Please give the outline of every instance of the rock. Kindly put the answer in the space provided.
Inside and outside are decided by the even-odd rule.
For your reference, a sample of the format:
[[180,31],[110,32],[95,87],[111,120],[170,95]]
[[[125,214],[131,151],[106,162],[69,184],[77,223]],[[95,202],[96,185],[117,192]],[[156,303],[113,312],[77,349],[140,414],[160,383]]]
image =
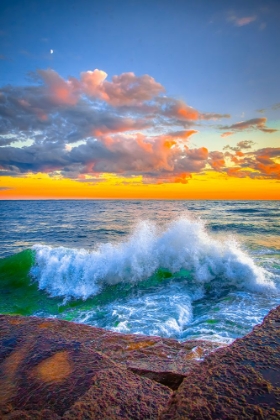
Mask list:
[[280,306],[266,317],[261,325],[255,327],[253,331],[244,338],[236,340],[232,345],[218,350],[207,357],[204,361],[197,365],[188,373],[171,400],[168,407],[160,417],[161,420],[196,419],[194,420],[227,419],[280,419]]
[[21,336],[36,337],[44,337],[51,340],[55,337],[56,340],[76,341],[101,353],[117,363],[139,375],[148,377],[173,389],[177,388],[186,374],[194,365],[199,363],[206,355],[220,346],[222,344],[196,340],[191,340],[184,343],[180,343],[173,339],[166,339],[159,337],[147,336],[131,334],[121,334],[99,328],[52,319],[44,319],[33,317],[24,318],[20,317],[9,317],[10,321],[6,326],[5,323],[6,316],[0,316],[1,329],[6,331],[5,333],[9,341],[4,344],[2,351],[7,353],[9,349],[18,338],[18,331],[21,330]]
[[162,407],[167,403],[169,395],[168,389],[157,383],[133,374],[130,372],[126,372],[126,382],[119,370],[113,369],[109,370],[103,370],[97,373],[94,378],[94,383],[89,389],[63,416],[63,420],[74,420],[90,418],[91,419],[115,419],[124,420],[157,419]]
[[125,335],[101,329],[54,319],[45,319],[33,317],[7,316],[1,315],[0,320],[0,412],[3,419],[50,419],[63,418],[68,419],[89,418],[132,419],[157,418],[171,396],[171,389],[176,389],[182,381],[189,369],[219,344],[195,341],[180,344],[175,340],[156,337],[147,337],[140,335]]
[[182,375],[177,373],[165,371],[161,372],[157,372],[153,370],[149,370],[134,368],[129,368],[132,372],[138,374],[136,375],[144,376],[162,384],[167,386],[173,390],[176,390],[182,382],[186,375]]
[[3,420],[59,420],[62,418],[53,412],[53,411],[43,409],[45,410],[38,411],[34,410],[26,411],[20,410],[16,410],[8,414],[3,416]]
[[280,306],[268,315],[260,326],[255,327],[252,333],[229,346],[210,353],[219,345],[200,341],[189,341],[182,344],[170,339],[120,334],[93,327],[51,319],[42,319],[34,317],[0,316],[0,418],[6,420],[26,420],[133,419],[175,419],[273,419],[280,418]]
[[111,359],[94,348],[95,336],[107,334],[101,330],[95,331],[88,327],[84,329],[70,323],[52,320],[48,321],[37,318],[29,318],[5,316],[0,316],[0,418],[7,419],[53,419],[60,418],[75,419],[83,418],[96,419],[104,418],[117,419],[156,419],[169,399],[172,392],[169,388],[147,378],[136,375],[126,369],[123,365],[116,363]]

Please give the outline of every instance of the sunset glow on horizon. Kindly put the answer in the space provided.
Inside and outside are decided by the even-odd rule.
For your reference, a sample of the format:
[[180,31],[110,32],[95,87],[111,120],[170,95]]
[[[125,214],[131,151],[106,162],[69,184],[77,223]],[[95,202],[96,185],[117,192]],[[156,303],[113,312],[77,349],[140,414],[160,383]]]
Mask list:
[[241,184],[236,178],[227,178],[223,175],[213,175],[212,172],[204,175],[196,175],[188,182],[187,187],[183,188],[184,184],[178,183],[165,183],[157,185],[148,184],[144,184],[140,176],[128,180],[123,178],[112,175],[108,175],[102,182],[91,183],[87,182],[81,183],[75,180],[63,179],[54,180],[43,174],[39,174],[22,178],[5,177],[2,181],[7,185],[6,189],[1,191],[2,195],[2,199],[9,200],[13,199],[20,200],[25,199],[29,200],[38,199],[142,199],[169,200],[173,199],[186,200],[262,200],[279,200],[279,185],[274,181],[245,179]]

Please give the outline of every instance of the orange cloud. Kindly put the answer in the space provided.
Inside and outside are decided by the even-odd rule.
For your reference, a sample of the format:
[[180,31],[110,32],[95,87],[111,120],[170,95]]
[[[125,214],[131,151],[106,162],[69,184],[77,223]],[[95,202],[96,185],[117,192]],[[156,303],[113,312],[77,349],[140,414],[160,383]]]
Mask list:
[[103,93],[102,87],[104,80],[108,77],[107,73],[101,70],[95,69],[94,71],[90,71],[82,72],[80,76],[81,76],[81,90],[87,94],[91,96],[95,96],[101,98],[99,99],[108,100],[108,97],[104,91]]
[[[276,179],[280,179],[280,165],[272,159],[280,157],[280,148],[267,148],[251,152],[244,153],[237,151],[235,156],[228,152],[225,154],[230,157],[231,161],[238,165],[234,168],[224,168],[226,173],[231,176],[243,177],[247,176],[255,179],[260,178],[267,179],[265,178]],[[237,155],[243,158],[242,159],[238,159]]]
[[63,172],[63,176],[77,178],[77,172],[86,174],[105,173],[107,172],[126,175],[142,175],[144,180],[150,183],[159,182],[178,182],[186,182],[187,176],[181,174],[188,174],[188,178],[191,172],[199,172],[205,167],[208,157],[208,151],[205,147],[194,149],[190,149],[186,147],[183,150],[181,143],[177,141],[169,135],[153,136],[148,137],[140,133],[112,135],[103,135],[97,140],[77,147],[73,147],[69,153],[69,159],[73,162],[84,160],[84,164],[78,166],[76,170],[74,164],[72,172]]
[[100,137],[106,134],[123,133],[123,132],[132,131],[148,128],[151,124],[147,121],[139,119],[125,118],[120,118],[114,121],[109,125],[108,126],[108,121],[106,125],[99,124],[98,127],[93,128],[90,133],[92,135],[98,137]]
[[223,153],[218,151],[214,151],[209,154],[210,158],[209,162],[213,169],[217,171],[221,171],[224,167],[225,165],[224,155]]
[[52,69],[46,70],[39,70],[37,71],[39,75],[44,82],[46,87],[46,93],[49,97],[51,101],[58,105],[66,105],[70,106],[76,104],[79,98],[79,93],[76,89],[75,84],[73,84],[71,80],[66,81],[61,77]]
[[193,130],[172,131],[174,132],[167,133],[169,134],[167,135],[173,138],[180,139],[184,139],[186,140],[191,136],[200,132],[196,130],[191,129]]
[[[19,87],[7,86],[1,89],[1,116],[5,131],[1,137],[1,146],[0,167],[2,175],[23,177],[27,174],[40,172],[48,173],[52,176],[78,180],[85,183],[99,175],[114,174],[126,177],[142,177],[143,182],[153,184],[161,183],[186,184],[193,174],[200,174],[211,166],[213,171],[233,177],[270,178],[279,178],[279,164],[274,160],[280,157],[280,150],[269,148],[256,151],[251,150],[253,142],[246,140],[239,142],[235,147],[225,146],[226,152],[210,151],[205,147],[189,148],[188,139],[199,131],[190,128],[198,120],[202,126],[204,120],[223,118],[228,114],[201,113],[179,100],[162,95],[163,87],[151,77],[147,75],[138,77],[133,73],[124,73],[108,81],[106,72],[97,70],[81,73],[80,80],[70,77],[66,80],[51,69],[36,72],[43,83],[37,86]],[[256,118],[222,127],[226,131],[222,137],[230,135],[237,131],[256,129],[269,133],[277,130],[266,127],[267,118]],[[32,139],[32,144],[21,148],[10,146],[20,137],[23,141]],[[151,135],[151,130],[157,130],[166,134]]]
[[242,170],[242,169],[238,167],[235,167],[231,168],[227,168],[226,171],[227,175],[231,177],[241,178],[245,178],[245,177],[249,176],[250,172],[249,174],[247,170],[247,172]]
[[170,149],[175,145],[176,145],[176,141],[172,140],[165,140],[163,144],[165,148],[166,147]]
[[225,132],[221,134],[221,137],[227,137],[235,133],[233,132],[227,131],[229,132]]
[[176,183],[187,184],[188,182],[188,178],[192,178],[192,175],[188,173],[182,173],[180,174],[176,177],[174,178],[173,182]]
[[112,77],[112,82],[106,81],[107,75],[104,71],[96,69],[93,71],[81,72],[81,91],[88,95],[97,97],[105,101],[114,106],[120,106],[136,104],[151,100],[151,99],[164,91],[163,86],[155,81],[151,76],[145,75],[138,77],[133,73],[131,72]]
[[185,107],[183,108],[179,108],[178,110],[178,114],[179,116],[184,118],[188,120],[197,120],[198,118],[198,111],[195,110],[189,107]]
[[256,157],[256,161],[255,168],[264,174],[270,176],[280,179],[280,164],[276,163],[271,159],[269,155],[259,155]]
[[187,130],[189,131],[185,131],[182,136],[182,137],[186,139],[193,135],[198,133],[198,131],[196,130]]
[[52,101],[57,104],[64,105],[75,105],[81,96],[84,95],[102,100],[113,106],[125,106],[139,104],[150,100],[166,90],[160,83],[156,82],[154,78],[148,75],[138,76],[131,72],[112,77],[112,82],[107,81],[107,73],[101,70],[96,69],[92,71],[81,72],[79,80],[73,77],[69,77],[66,81],[53,70],[49,69],[47,70],[38,70],[37,73],[44,82],[47,89],[47,93]]
[[256,167],[258,169],[263,173],[270,176],[273,175],[274,178],[280,179],[280,164],[279,164],[272,162],[270,164],[266,164],[260,163],[257,164]]

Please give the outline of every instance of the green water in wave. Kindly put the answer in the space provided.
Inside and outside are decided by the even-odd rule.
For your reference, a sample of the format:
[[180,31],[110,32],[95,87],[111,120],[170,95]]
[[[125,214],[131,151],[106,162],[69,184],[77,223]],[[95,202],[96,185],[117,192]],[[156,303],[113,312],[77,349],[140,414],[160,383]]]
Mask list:
[[[38,288],[38,283],[32,279],[29,273],[31,268],[35,261],[35,252],[29,249],[16,254],[2,259],[0,259],[0,313],[5,314],[21,315],[58,316],[63,319],[68,320],[75,320],[80,313],[95,309],[102,316],[102,306],[103,306],[115,301],[119,302],[135,295],[141,291],[159,286],[173,277],[171,273],[164,269],[160,269],[153,275],[149,278],[136,285],[128,284],[118,284],[104,287],[101,293],[84,301],[80,299],[65,301],[61,298],[57,297],[52,297],[46,292]],[[181,272],[177,276],[186,276],[187,272]]]
[[29,274],[31,268],[34,262],[34,252],[28,249],[17,254],[4,258],[0,260],[0,313],[5,314],[32,315],[39,311],[43,311],[47,314],[56,314],[59,303],[57,299],[50,299],[45,292],[38,289],[38,284],[32,280]]
[[[79,299],[72,299],[66,300],[62,297],[53,297],[44,290],[40,290],[38,281],[30,275],[30,271],[36,260],[35,251],[29,249],[19,253],[0,260],[0,313],[4,314],[33,315],[44,317],[57,317],[65,320],[86,323],[100,327],[118,330],[122,332],[140,332],[146,334],[169,336],[182,340],[189,338],[202,338],[220,337],[229,338],[243,335],[266,314],[266,306],[262,304],[267,295],[254,294],[223,282],[220,278],[215,279],[208,283],[203,283],[203,294],[199,295],[200,286],[191,273],[185,270],[175,273],[171,273],[167,270],[162,268],[158,270],[150,277],[138,283],[120,283],[113,285],[104,285],[100,293],[85,300]],[[190,309],[192,318],[185,316]]]

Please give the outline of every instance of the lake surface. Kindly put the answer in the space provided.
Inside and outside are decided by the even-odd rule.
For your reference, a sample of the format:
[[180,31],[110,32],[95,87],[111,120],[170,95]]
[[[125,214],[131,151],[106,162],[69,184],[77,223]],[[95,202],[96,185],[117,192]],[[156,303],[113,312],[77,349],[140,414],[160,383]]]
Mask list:
[[80,201],[0,201],[0,313],[55,317],[127,333],[137,333],[175,338],[179,340],[194,338],[228,342],[249,332],[274,307],[280,304],[280,210],[279,201]]

